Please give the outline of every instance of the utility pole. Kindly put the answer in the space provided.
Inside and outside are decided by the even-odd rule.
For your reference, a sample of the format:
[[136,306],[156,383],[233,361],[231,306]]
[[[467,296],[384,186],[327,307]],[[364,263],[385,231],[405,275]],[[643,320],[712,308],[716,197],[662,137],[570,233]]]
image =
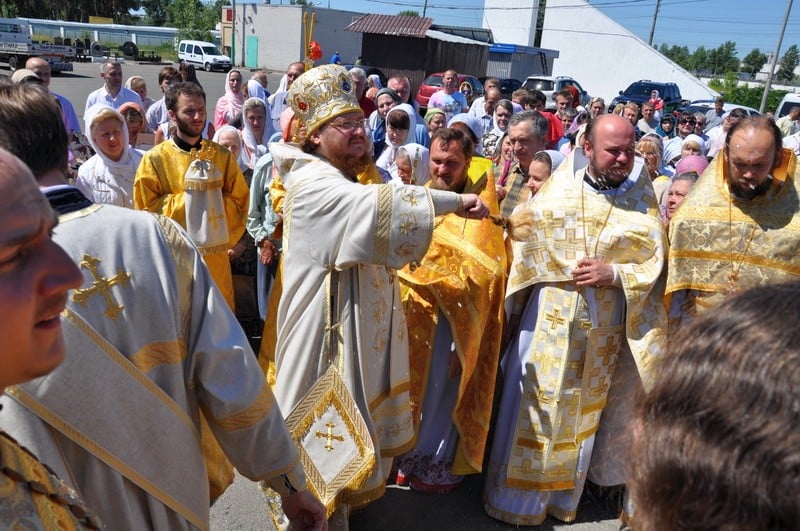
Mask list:
[[428,3],[427,0],[424,0],[423,12],[422,17],[426,17],[427,7]]
[[655,11],[651,28],[649,36],[648,44],[652,47],[654,36],[657,20],[658,15],[660,7],[660,0],[656,0]]
[[235,40],[236,26],[236,0],[232,0],[232,20],[231,43],[231,62],[232,68],[236,66]]
[[793,0],[788,0],[787,8],[775,51],[767,74],[767,78],[759,110],[761,114],[765,113],[769,93],[780,50],[786,27],[790,14],[793,2]]

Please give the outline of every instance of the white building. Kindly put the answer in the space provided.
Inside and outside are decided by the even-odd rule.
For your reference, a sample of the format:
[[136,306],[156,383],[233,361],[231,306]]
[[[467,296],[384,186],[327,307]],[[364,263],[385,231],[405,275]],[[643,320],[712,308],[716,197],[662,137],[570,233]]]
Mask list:
[[539,10],[540,0],[484,0],[484,6],[483,27],[492,31],[495,43],[505,43],[535,47],[536,27]]
[[[714,98],[717,94],[698,78],[651,47],[641,39],[584,0],[547,0],[540,47],[559,51],[559,57],[554,61],[553,75],[568,75],[578,80],[591,95],[605,98],[607,103],[630,83],[642,79],[663,82],[674,82],[679,86],[683,98],[691,100]],[[505,0],[485,0],[484,7],[493,7],[489,12],[493,18],[498,17],[513,21],[519,27],[519,20],[524,20],[523,26],[528,22],[528,15],[523,16],[516,10],[504,12],[497,7],[508,5]],[[522,36],[521,27],[514,40],[500,39],[495,35],[497,41],[528,45],[534,38],[533,31]],[[539,1],[534,0],[533,4],[538,7]]]

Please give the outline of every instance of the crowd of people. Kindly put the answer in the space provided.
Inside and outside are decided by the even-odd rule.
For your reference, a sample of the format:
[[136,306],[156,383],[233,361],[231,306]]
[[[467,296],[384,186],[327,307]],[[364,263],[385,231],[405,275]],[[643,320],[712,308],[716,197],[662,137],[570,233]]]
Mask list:
[[[36,510],[14,514],[14,524],[58,518],[92,529],[207,529],[209,505],[231,484],[234,469],[262,485],[273,521],[300,529],[347,529],[350,512],[381,497],[390,482],[435,495],[451,494],[468,474],[485,474],[483,502],[487,515],[513,525],[538,526],[549,516],[572,522],[587,482],[607,493],[624,492],[621,520],[633,529],[720,528],[792,528],[798,520],[800,373],[792,361],[800,351],[793,324],[800,315],[797,293],[800,274],[800,174],[795,153],[782,145],[796,132],[798,113],[787,124],[733,110],[665,116],[657,94],[641,106],[628,103],[612,114],[598,97],[582,108],[573,89],[557,93],[552,113],[542,92],[520,89],[504,100],[496,79],[487,78],[484,95],[469,103],[450,69],[422,115],[406,76],[370,81],[362,68],[291,63],[274,95],[267,91],[265,72],[228,71],[224,96],[211,105],[192,71],[164,67],[157,78],[163,97],[153,102],[141,76],[123,80],[121,65],[110,60],[101,66],[102,87],[88,96],[82,130],[70,101],[50,92],[47,62],[33,58],[16,80],[0,80],[0,196],[5,205],[0,233],[0,311],[6,317],[0,450],[4,507],[26,502]],[[257,354],[241,325],[249,310],[259,317]]]

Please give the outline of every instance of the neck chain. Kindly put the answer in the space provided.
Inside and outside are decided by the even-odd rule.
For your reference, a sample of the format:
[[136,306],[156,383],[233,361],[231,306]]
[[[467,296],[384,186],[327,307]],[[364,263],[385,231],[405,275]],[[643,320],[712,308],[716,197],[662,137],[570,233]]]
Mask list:
[[743,290],[739,284],[739,272],[742,264],[748,254],[749,247],[752,241],[756,231],[756,226],[753,226],[742,253],[738,256],[738,260],[734,261],[733,244],[732,217],[732,204],[734,199],[733,192],[730,190],[729,207],[729,259],[731,266],[731,271],[728,276],[728,280],[726,286],[726,293],[733,295]]
[[[596,258],[600,238],[609,220],[611,212],[616,204],[617,195],[618,195],[620,187],[617,187],[605,216],[603,223],[598,232],[596,238],[593,253],[591,256],[589,253],[587,223],[585,211],[585,184],[580,182],[581,190],[581,210],[583,222],[584,244],[585,258]],[[585,173],[585,179],[583,180],[591,179],[588,173]]]

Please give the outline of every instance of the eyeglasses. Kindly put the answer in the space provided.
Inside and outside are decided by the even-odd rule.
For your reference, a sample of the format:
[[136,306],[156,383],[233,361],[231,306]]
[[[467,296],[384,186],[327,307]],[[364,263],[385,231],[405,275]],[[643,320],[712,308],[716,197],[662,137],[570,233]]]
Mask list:
[[341,132],[351,132],[358,128],[366,130],[367,126],[367,119],[361,119],[359,120],[339,122],[332,122],[328,125],[335,128]]
[[694,119],[683,119],[679,122],[682,124],[689,124],[694,125],[696,124],[696,120]]

